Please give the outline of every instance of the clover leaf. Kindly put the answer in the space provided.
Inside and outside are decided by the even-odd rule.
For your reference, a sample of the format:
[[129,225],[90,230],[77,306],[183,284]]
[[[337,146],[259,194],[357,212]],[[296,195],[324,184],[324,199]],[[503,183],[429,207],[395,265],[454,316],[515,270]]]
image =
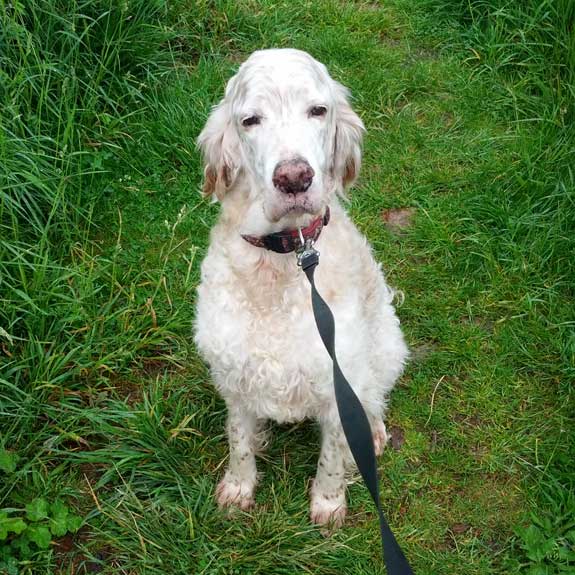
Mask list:
[[17,517],[13,518],[9,517],[7,513],[3,512],[0,512],[0,540],[4,540],[8,537],[8,533],[12,532],[18,534],[22,533],[26,529],[27,525],[21,518]]
[[17,462],[19,458],[17,454],[7,451],[0,447],[0,470],[6,473],[12,473],[15,471]]
[[46,518],[48,515],[48,503],[45,499],[41,498],[37,498],[26,505],[26,515],[29,520],[34,521],[39,521]]
[[27,531],[27,535],[29,539],[42,549],[47,549],[50,545],[51,539],[51,535],[49,530],[46,526],[42,525],[29,525]]

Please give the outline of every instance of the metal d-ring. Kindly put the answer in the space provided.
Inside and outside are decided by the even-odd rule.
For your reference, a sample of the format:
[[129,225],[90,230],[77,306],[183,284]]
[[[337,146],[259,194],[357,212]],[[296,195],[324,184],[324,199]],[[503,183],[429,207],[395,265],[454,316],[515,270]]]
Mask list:
[[297,262],[298,266],[302,267],[302,264],[305,258],[312,255],[316,256],[316,259],[319,255],[319,251],[314,248],[314,240],[311,238],[304,240],[301,228],[298,228],[300,239],[302,245],[300,249],[296,252],[297,258]]

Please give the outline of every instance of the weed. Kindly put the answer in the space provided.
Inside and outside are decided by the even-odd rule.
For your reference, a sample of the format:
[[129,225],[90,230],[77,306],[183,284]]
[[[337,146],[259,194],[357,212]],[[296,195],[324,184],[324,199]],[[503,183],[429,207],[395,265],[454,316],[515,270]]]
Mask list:
[[570,477],[563,486],[555,478],[546,481],[543,487],[541,496],[546,503],[545,508],[532,511],[529,524],[525,526],[518,526],[515,531],[518,537],[517,544],[519,551],[515,565],[523,572],[533,575],[541,574],[550,575],[574,572],[575,566],[575,492]]
[[[39,497],[28,502],[23,509],[15,508],[0,508],[0,572],[10,575],[18,575],[20,562],[28,562],[38,550],[43,551],[49,548],[53,537],[61,537],[70,532],[74,533],[79,529],[83,521],[81,517],[72,512],[68,506],[61,500],[57,499],[49,503],[45,498]],[[17,455],[0,448],[0,470],[9,477],[16,469]]]

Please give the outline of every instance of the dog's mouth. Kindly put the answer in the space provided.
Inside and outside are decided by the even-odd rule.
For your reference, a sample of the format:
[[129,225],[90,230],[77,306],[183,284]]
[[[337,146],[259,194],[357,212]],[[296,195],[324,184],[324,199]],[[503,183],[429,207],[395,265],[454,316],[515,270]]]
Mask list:
[[294,206],[289,206],[286,212],[286,214],[297,215],[307,214],[311,214],[315,212],[311,208],[311,207],[304,205],[292,205]]
[[317,202],[313,200],[310,196],[301,194],[283,194],[279,202],[276,202],[271,211],[270,215],[272,221],[277,222],[285,217],[295,217],[305,215],[314,215],[318,213],[320,207]]

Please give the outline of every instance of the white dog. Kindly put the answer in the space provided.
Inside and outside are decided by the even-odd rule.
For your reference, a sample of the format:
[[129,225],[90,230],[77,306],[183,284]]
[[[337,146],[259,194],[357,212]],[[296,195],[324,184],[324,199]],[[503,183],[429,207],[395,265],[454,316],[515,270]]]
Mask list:
[[229,464],[216,492],[219,506],[237,505],[244,510],[253,504],[257,476],[255,455],[259,425],[267,419],[285,423],[313,417],[321,425],[322,441],[317,472],[311,490],[311,520],[319,524],[340,524],[346,515],[345,470],[350,458],[337,413],[332,378],[332,362],[320,339],[312,314],[309,285],[290,250],[299,247],[299,227],[306,239],[311,238],[322,255],[316,273],[317,288],[333,311],[336,324],[336,352],[342,369],[368,414],[377,453],[381,451],[387,439],[383,418],[387,396],[402,371],[408,352],[392,304],[393,295],[368,245],[340,205],[339,198],[356,177],[360,167],[363,124],[347,102],[347,90],[329,76],[326,67],[304,52],[288,48],[254,52],[229,82],[223,99],[214,109],[198,139],[205,158],[205,194],[214,194],[221,203],[221,216],[212,231],[198,292],[195,343],[210,366],[215,386],[226,401],[228,410]]

